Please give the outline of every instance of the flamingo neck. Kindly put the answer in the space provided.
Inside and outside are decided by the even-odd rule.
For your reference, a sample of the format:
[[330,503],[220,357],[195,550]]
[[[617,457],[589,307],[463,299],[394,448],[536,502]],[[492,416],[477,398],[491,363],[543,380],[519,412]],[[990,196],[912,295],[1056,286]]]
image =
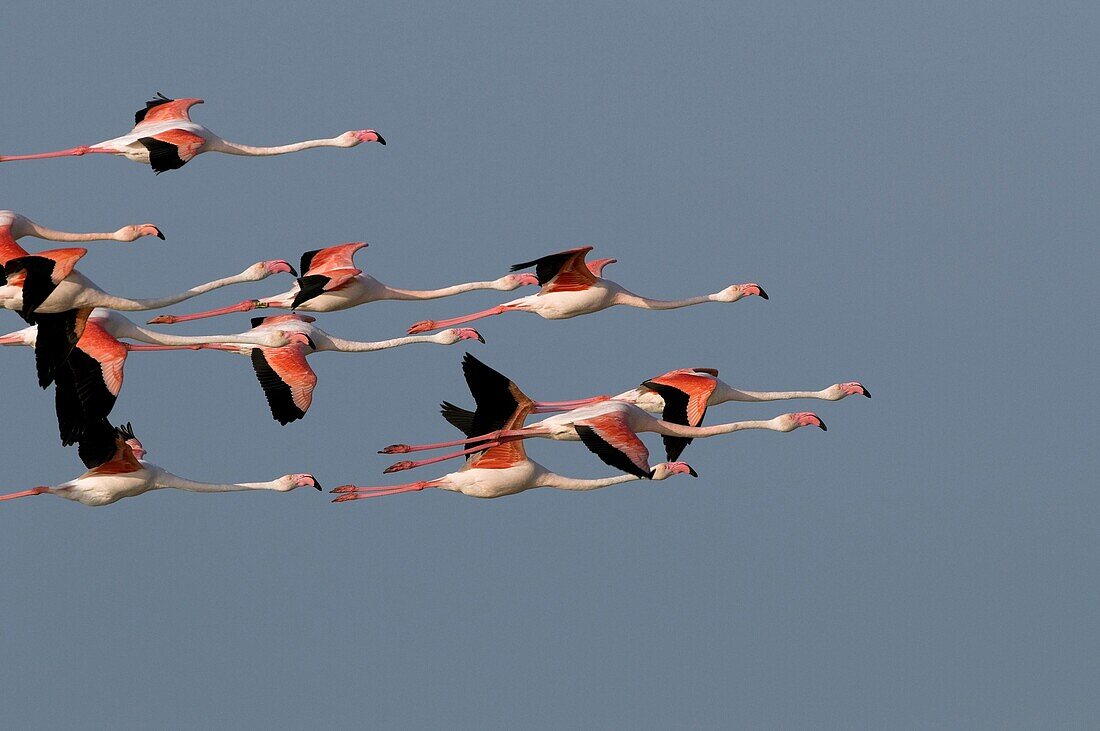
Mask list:
[[736,389],[720,382],[709,402],[713,404],[735,401],[740,402],[758,402],[797,399],[805,398],[810,399],[827,399],[827,394],[825,390],[819,391],[750,391]]
[[330,350],[340,352],[369,352],[398,347],[410,344],[423,343],[443,343],[443,332],[435,335],[425,336],[409,336],[373,342],[347,340],[331,336],[323,338],[315,338],[315,342],[319,350]]
[[208,483],[188,480],[158,468],[154,481],[154,489],[178,489],[191,492],[203,492],[208,493],[259,490],[280,490],[283,486],[279,480],[263,482],[241,483]]
[[580,491],[593,490],[637,480],[641,478],[634,475],[626,474],[612,477],[596,479],[585,479],[569,478],[550,472],[546,472],[539,478],[538,483],[542,486],[565,490]]
[[272,156],[285,154],[318,147],[345,147],[338,138],[328,138],[323,139],[310,140],[279,146],[252,146],[235,143],[224,140],[217,140],[210,146],[213,151],[242,156]]
[[694,427],[675,424],[662,420],[654,420],[658,423],[655,431],[666,436],[675,436],[693,438],[700,438],[725,434],[743,430],[759,429],[780,431],[782,430],[776,420],[753,420],[721,424],[703,427]]
[[181,293],[160,298],[144,299],[133,299],[102,293],[97,299],[94,306],[123,311],[138,311],[155,309],[167,307],[217,289],[234,284],[251,281],[255,281],[255,276],[247,272],[198,285]]
[[458,284],[431,290],[410,290],[397,288],[387,285],[383,285],[384,295],[378,299],[403,300],[426,300],[442,298],[476,290],[499,289],[494,282],[485,281]]
[[623,305],[652,310],[664,310],[675,309],[714,301],[714,295],[705,295],[676,300],[661,300],[644,297],[620,288],[615,297],[615,304]]

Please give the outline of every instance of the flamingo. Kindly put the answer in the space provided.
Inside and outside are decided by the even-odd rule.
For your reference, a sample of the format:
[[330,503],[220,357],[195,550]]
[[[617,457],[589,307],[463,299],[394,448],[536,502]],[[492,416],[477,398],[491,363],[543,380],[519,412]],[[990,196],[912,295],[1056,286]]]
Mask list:
[[89,469],[79,477],[55,486],[41,486],[0,496],[1,501],[43,494],[52,494],[90,506],[109,505],[123,498],[136,496],[152,490],[171,488],[194,492],[220,492],[254,490],[266,490],[288,492],[299,487],[313,487],[320,491],[320,484],[313,475],[306,473],[291,474],[266,482],[218,484],[192,481],[173,474],[156,465],[144,460],[145,451],[129,424],[117,429],[102,419],[81,441],[80,456]]
[[469,291],[489,289],[511,291],[521,286],[538,283],[531,274],[509,274],[495,280],[465,283],[433,290],[408,290],[391,287],[382,283],[355,267],[353,260],[355,252],[369,245],[364,242],[354,242],[329,247],[304,253],[301,258],[302,275],[291,290],[271,297],[243,301],[234,305],[197,313],[182,315],[161,315],[150,320],[148,324],[169,324],[264,308],[291,309],[309,312],[327,312],[336,311],[379,300],[423,300],[447,297]]
[[[655,432],[664,436],[702,438],[751,429],[789,432],[804,426],[816,426],[825,431],[825,423],[813,412],[782,414],[772,419],[735,422],[704,427],[690,427],[655,418],[634,404],[613,400],[604,400],[546,418],[528,427],[510,424],[487,432],[479,432],[480,424],[473,420],[464,422],[453,416],[447,417],[448,404],[443,404],[443,412],[450,422],[464,431],[467,439],[413,446],[402,444],[390,445],[379,452],[384,454],[405,453],[456,446],[467,446],[463,450],[428,459],[397,462],[386,469],[385,473],[396,472],[466,455],[520,439],[545,438],[561,441],[580,441],[608,465],[643,478],[649,475],[648,450],[638,436],[639,432]],[[481,409],[486,423],[500,423],[499,413],[529,408],[535,403],[515,386],[513,382],[467,353],[463,363],[463,370],[476,402],[494,405],[494,410]]]
[[[108,233],[73,233],[54,230],[40,225],[20,214],[9,210],[0,210],[0,268],[12,259],[29,256],[29,252],[17,244],[18,239],[28,236],[51,241],[71,243],[80,242],[103,241],[131,242],[145,236],[155,236],[164,241],[164,235],[158,227],[151,223],[124,226],[116,231]],[[51,252],[42,252],[41,256]]]
[[[56,410],[62,443],[67,446],[77,441],[88,425],[108,416],[113,408],[123,383],[125,362],[129,352],[189,349],[198,349],[202,344],[223,343],[232,338],[278,347],[288,344],[301,335],[274,330],[255,334],[247,333],[236,336],[162,337],[175,343],[155,343],[157,334],[137,327],[117,313],[97,308],[89,315],[81,334],[64,363],[55,369],[56,393]],[[0,337],[0,346],[36,346],[38,325],[34,325]],[[134,344],[122,342],[117,337],[135,335],[154,344]]]
[[61,157],[100,153],[121,156],[136,162],[150,165],[156,174],[181,167],[197,155],[204,152],[216,152],[245,156],[266,156],[279,155],[317,147],[351,148],[365,142],[377,142],[385,146],[386,142],[378,132],[369,129],[349,131],[333,138],[310,140],[276,147],[255,147],[230,142],[221,138],[203,126],[192,121],[189,117],[191,106],[204,103],[202,99],[193,98],[171,99],[159,93],[157,97],[147,102],[145,107],[135,113],[135,126],[128,134],[89,146],[80,146],[52,152],[12,156],[0,156],[0,162]]
[[377,351],[417,343],[452,344],[465,340],[477,340],[484,343],[484,339],[476,330],[469,328],[450,329],[430,336],[412,336],[373,342],[344,340],[328,334],[313,324],[316,320],[311,315],[291,314],[252,318],[253,329],[243,335],[259,337],[273,330],[297,336],[292,342],[280,347],[257,347],[240,342],[198,345],[198,349],[220,350],[249,357],[269,405],[273,418],[283,425],[303,418],[311,403],[317,377],[306,361],[308,354],[318,351],[331,351],[348,353]]
[[[766,392],[735,389],[719,379],[717,370],[708,368],[687,368],[671,371],[646,381],[637,387],[614,396],[605,395],[560,402],[533,402],[533,413],[542,413],[566,411],[612,399],[633,404],[648,412],[660,414],[663,420],[684,426],[700,427],[708,407],[731,401],[756,402],[804,398],[834,401],[858,394],[870,398],[870,392],[859,382],[838,383],[818,391],[784,391]],[[479,402],[474,412],[444,401],[443,414],[448,421],[461,430],[475,429],[474,434],[487,432],[492,429],[473,426],[479,411],[493,406]],[[674,462],[693,439],[664,435],[662,439],[666,447],[666,457]],[[513,382],[506,379],[509,388],[517,388]]]
[[717,293],[673,301],[649,299],[635,294],[615,283],[600,276],[603,266],[615,260],[601,260],[598,273],[585,263],[585,257],[594,247],[587,246],[565,251],[512,266],[512,272],[535,266],[537,281],[541,288],[537,294],[517,299],[477,313],[438,321],[428,320],[417,322],[408,329],[408,333],[413,334],[456,325],[511,311],[531,312],[545,319],[566,319],[599,311],[615,305],[624,305],[653,310],[673,309],[710,302],[734,302],[746,296],[756,295],[768,300],[767,294],[758,284],[750,283],[732,285]]
[[276,273],[296,273],[293,267],[284,260],[261,261],[249,267],[239,274],[205,283],[178,294],[154,299],[132,299],[108,294],[72,267],[87,251],[83,249],[69,249],[64,257],[52,260],[44,260],[32,255],[11,259],[5,266],[7,281],[0,289],[0,305],[7,309],[17,310],[24,319],[39,326],[36,338],[36,359],[39,365],[39,382],[44,389],[51,382],[53,369],[63,362],[80,336],[87,318],[96,307],[127,311],[138,311],[165,307],[232,284],[262,280]]

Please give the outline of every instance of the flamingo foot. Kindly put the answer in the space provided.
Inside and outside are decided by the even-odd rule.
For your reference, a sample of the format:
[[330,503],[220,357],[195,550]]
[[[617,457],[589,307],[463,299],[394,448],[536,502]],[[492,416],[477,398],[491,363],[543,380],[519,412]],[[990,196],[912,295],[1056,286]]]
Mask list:
[[390,445],[378,451],[378,454],[404,454],[412,451],[411,446],[406,444],[393,444],[395,445]]
[[388,467],[382,473],[387,474],[411,469],[417,466],[415,462],[406,460],[407,461],[399,461]]
[[407,329],[407,334],[412,335],[427,332],[436,329],[436,325],[434,321],[430,320],[425,320],[416,323]]

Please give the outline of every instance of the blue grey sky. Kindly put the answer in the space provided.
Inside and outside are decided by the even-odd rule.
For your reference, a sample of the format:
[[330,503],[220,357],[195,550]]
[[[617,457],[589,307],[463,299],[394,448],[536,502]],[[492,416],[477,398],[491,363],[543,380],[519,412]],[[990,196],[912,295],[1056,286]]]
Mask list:
[[[560,323],[518,314],[485,321],[473,352],[545,399],[621,390],[673,367],[714,366],[735,387],[800,390],[858,378],[875,398],[712,408],[708,424],[814,407],[831,428],[699,440],[684,454],[702,476],[574,494],[545,490],[490,502],[432,491],[341,506],[305,488],[287,495],[155,493],[97,510],[43,496],[0,508],[0,708],[10,727],[264,726],[269,727],[933,727],[1072,726],[1099,716],[1097,405],[1089,372],[1098,350],[1082,320],[1095,307],[1100,9],[1083,3],[839,3],[440,5],[313,2],[275,8],[199,1],[184,3],[21,4],[5,9],[0,153],[29,153],[94,142],[126,132],[133,113],[153,92],[205,98],[194,117],[232,141],[271,145],[374,126],[391,143],[257,160],[208,155],[161,177],[136,164],[101,156],[0,166],[0,203],[52,227],[92,231],[153,220],[169,240],[96,245],[79,269],[111,292],[148,297],[337,242],[368,240],[359,264],[386,283],[421,288],[502,275],[509,264],[580,244],[620,260],[607,275],[640,294],[675,298],[758,280],[772,298],[654,313],[623,308]],[[441,399],[467,401],[459,367],[463,349],[421,346],[368,355],[319,354],[310,361],[321,379],[308,417],[283,429],[272,420],[246,360],[219,352],[143,353],[132,357],[114,418],[133,421],[154,462],[196,480],[260,480],[310,470],[325,484],[385,484],[382,444],[454,437],[435,409]],[[74,452],[58,446],[50,395],[35,388],[31,352],[5,348],[4,489],[61,482],[83,471]],[[322,327],[345,338],[392,338],[414,321],[473,312],[511,296],[487,291],[429,303],[378,303],[322,317]],[[563,474],[594,477],[613,473],[579,445],[537,442],[531,456]],[[287,277],[214,293],[170,310],[182,313],[285,290]],[[187,334],[245,329],[244,314],[176,327]]]

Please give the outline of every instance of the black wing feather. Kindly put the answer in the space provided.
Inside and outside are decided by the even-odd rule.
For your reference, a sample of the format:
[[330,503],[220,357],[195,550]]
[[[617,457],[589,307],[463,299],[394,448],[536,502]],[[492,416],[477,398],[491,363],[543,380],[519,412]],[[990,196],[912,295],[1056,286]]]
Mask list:
[[154,172],[159,175],[163,171],[178,169],[185,165],[187,161],[180,158],[177,146],[167,142],[151,137],[143,137],[138,140],[149,152],[150,164]]
[[588,426],[577,424],[575,429],[584,445],[606,464],[617,469],[644,479],[650,479],[650,473],[637,466],[620,451],[615,448],[599,436],[595,430]]
[[35,353],[36,366],[40,388],[44,389],[53,382],[55,374],[63,365],[70,356],[80,336],[76,331],[77,310],[71,310],[59,313],[36,313],[32,315],[33,321],[37,326]]
[[291,309],[295,309],[305,302],[323,293],[325,287],[330,280],[329,276],[321,275],[308,275],[296,279],[299,289],[292,302]]
[[172,101],[174,100],[169,98],[158,92],[156,98],[153,99],[146,102],[145,108],[138,110],[135,114],[135,125],[140,124],[145,118],[149,110],[156,107]]
[[19,315],[28,322],[35,322],[30,318],[34,312],[53,292],[57,286],[52,280],[55,263],[52,259],[33,255],[11,259],[5,266],[5,273],[9,274],[19,271],[25,271],[26,276],[23,286],[23,302]]
[[309,251],[302,254],[300,261],[300,270],[304,276],[304,274],[309,271],[313,259],[322,249]]
[[303,418],[306,413],[294,404],[290,386],[281,380],[268,363],[261,348],[253,348],[251,352],[251,360],[259,382],[264,392],[274,419],[283,425]]
[[[653,381],[646,381],[642,385],[658,393],[664,399],[665,407],[662,413],[662,419],[668,422],[685,426],[690,426],[687,414],[690,396],[681,390],[669,385],[657,383]],[[692,442],[694,438],[662,435],[668,461],[676,461],[682,453]],[[704,406],[703,417],[707,411]]]
[[531,261],[513,265],[509,271],[513,272],[535,266],[537,279],[540,286],[544,286],[559,273],[562,268],[577,252],[564,252],[545,256]]
[[88,425],[78,443],[78,455],[87,468],[93,469],[111,460],[117,451],[117,442],[118,432],[105,418],[94,422]]

